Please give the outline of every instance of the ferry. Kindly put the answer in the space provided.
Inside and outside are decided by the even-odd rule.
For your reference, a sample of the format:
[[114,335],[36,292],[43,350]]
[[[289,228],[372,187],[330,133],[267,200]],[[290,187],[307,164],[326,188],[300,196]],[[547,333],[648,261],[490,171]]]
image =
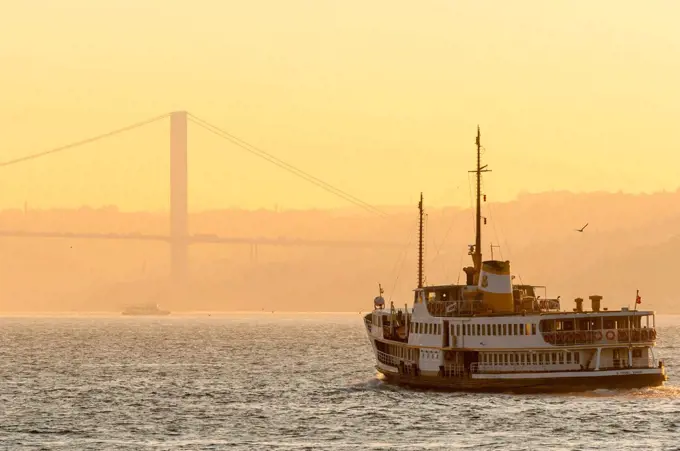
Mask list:
[[562,311],[560,297],[548,298],[545,286],[515,284],[509,261],[483,260],[481,249],[481,174],[488,171],[487,166],[481,166],[481,135],[478,127],[476,140],[477,154],[476,176],[476,223],[475,244],[468,246],[473,265],[463,268],[466,276],[465,284],[425,286],[423,271],[423,198],[421,193],[419,206],[418,281],[412,308],[387,307],[381,286],[372,311],[364,317],[365,328],[376,359],[376,369],[387,382],[416,388],[473,391],[543,392],[568,392],[599,389],[638,388],[663,385],[667,378],[664,364],[655,351],[657,335],[654,312],[636,309],[641,300],[638,293],[633,310],[624,307],[616,311],[601,307],[602,295],[589,295],[590,309],[585,308],[583,298],[576,298],[573,311]]

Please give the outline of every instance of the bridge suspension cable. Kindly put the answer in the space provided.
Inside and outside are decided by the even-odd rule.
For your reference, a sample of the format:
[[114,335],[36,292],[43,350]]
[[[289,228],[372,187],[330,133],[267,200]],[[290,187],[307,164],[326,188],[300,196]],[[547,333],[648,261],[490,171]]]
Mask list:
[[0,162],[0,167],[8,166],[60,152],[87,144],[106,138],[138,128],[152,123],[168,117],[170,113],[167,113],[162,115],[121,128],[90,138],[78,141],[49,150],[10,160],[4,162]]
[[200,126],[214,134],[249,152],[303,179],[345,200],[372,213],[385,217],[387,214],[379,209],[344,191],[292,165],[269,153],[243,140],[220,128],[190,113],[188,113],[190,120]]

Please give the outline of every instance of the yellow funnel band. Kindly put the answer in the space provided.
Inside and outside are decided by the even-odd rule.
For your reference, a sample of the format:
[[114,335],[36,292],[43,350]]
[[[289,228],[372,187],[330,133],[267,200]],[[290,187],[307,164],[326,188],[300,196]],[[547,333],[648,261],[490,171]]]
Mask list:
[[510,267],[509,262],[493,261],[487,261],[483,262],[481,271],[491,274],[500,275],[510,275]]

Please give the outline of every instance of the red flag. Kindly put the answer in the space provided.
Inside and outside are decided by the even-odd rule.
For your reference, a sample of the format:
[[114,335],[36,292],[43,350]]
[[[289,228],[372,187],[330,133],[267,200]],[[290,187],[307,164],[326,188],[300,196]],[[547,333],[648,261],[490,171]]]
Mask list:
[[639,290],[637,291],[636,300],[636,304],[641,304],[641,298],[639,294]]

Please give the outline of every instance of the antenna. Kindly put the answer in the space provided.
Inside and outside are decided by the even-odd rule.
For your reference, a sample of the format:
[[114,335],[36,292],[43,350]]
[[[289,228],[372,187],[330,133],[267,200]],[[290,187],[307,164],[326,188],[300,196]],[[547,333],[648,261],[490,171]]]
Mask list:
[[[498,248],[500,251],[501,246],[499,245],[490,244],[491,256],[491,260],[494,260],[493,254],[493,250],[494,248]],[[502,259],[502,254],[501,257]]]
[[424,274],[423,262],[424,248],[424,218],[423,199],[423,195],[421,191],[420,201],[418,206],[419,210],[419,234],[418,257],[418,288],[423,288]]

